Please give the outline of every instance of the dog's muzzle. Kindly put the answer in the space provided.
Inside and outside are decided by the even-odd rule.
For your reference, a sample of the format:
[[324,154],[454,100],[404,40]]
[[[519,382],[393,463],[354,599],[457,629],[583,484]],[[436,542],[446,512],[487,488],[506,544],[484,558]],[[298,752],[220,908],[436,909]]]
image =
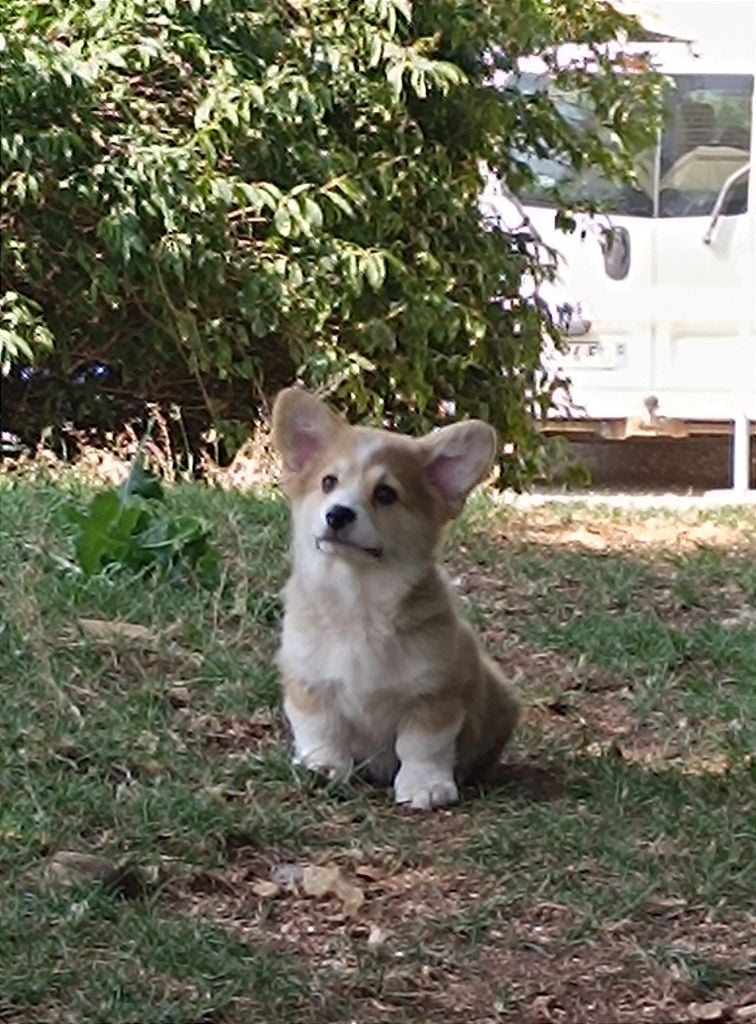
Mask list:
[[365,547],[346,540],[340,537],[332,530],[328,530],[323,534],[315,538],[316,547],[320,552],[329,553],[329,549],[344,549],[364,553],[376,559],[380,558],[383,549],[371,547]]

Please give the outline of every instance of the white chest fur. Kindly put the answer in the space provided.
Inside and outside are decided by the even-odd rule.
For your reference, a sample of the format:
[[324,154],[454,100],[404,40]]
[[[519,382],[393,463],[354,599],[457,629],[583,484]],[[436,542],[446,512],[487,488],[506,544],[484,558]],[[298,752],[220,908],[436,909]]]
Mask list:
[[334,578],[314,592],[300,585],[295,575],[286,587],[286,612],[279,660],[283,671],[300,685],[317,693],[361,731],[384,734],[391,731],[409,704],[419,696],[441,688],[445,682],[444,669],[447,653],[442,649],[454,640],[447,632],[442,641],[422,628],[408,628],[399,595],[389,592],[382,581],[366,581],[346,574]]

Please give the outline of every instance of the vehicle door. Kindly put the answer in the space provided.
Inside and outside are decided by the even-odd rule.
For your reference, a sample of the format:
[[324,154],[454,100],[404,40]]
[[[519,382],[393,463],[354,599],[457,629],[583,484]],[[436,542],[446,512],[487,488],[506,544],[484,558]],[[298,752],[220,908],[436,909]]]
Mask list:
[[[636,159],[636,187],[608,181],[598,170],[575,171],[555,156],[529,160],[537,184],[521,197],[533,228],[560,252],[556,283],[543,289],[543,297],[564,329],[566,350],[550,360],[558,373],[569,378],[574,414],[609,419],[641,408],[642,398],[647,395],[653,356],[652,298],[654,242],[654,189],[657,153],[652,150]],[[557,186],[568,201],[593,203],[601,209],[601,214],[575,214],[575,231],[559,231],[555,225],[555,203],[548,198]],[[581,119],[593,116],[580,99],[561,96],[556,101],[562,115],[579,129]]]
[[752,172],[754,81],[753,74],[700,74],[674,75],[671,115],[662,137],[657,224],[653,257],[653,313],[655,340],[651,386],[660,397],[660,410],[670,415],[698,418],[729,418],[756,406],[756,325],[754,321],[756,210],[754,176]]

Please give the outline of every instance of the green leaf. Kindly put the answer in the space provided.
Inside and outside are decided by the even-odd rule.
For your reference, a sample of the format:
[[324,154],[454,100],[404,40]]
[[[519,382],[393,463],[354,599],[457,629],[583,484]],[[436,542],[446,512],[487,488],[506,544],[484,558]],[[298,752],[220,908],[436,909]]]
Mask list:
[[126,481],[119,488],[117,493],[120,501],[124,504],[134,496],[139,496],[147,499],[164,500],[164,494],[160,480],[153,474],[143,468],[141,461],[135,462]]
[[382,254],[373,252],[367,255],[362,262],[362,269],[368,283],[373,290],[377,291],[382,285],[385,279],[385,264]]
[[233,193],[231,185],[229,181],[223,178],[216,178],[213,183],[212,190],[214,195],[218,198],[222,200],[222,202],[228,206],[232,206],[234,201]]
[[341,212],[352,218],[355,214],[354,208],[342,194],[333,188],[332,190],[324,191],[323,195]]
[[209,94],[200,103],[195,110],[194,119],[194,125],[197,129],[201,127],[210,119],[214,104],[214,96]]
[[369,51],[368,66],[372,68],[377,66],[382,61],[384,51],[382,39],[376,34],[371,34],[369,41]]
[[412,18],[412,5],[410,0],[390,0],[397,12],[403,17],[405,21],[409,23]]
[[401,95],[402,89],[402,79],[406,65],[402,62],[396,62],[387,65],[386,73],[386,77],[394,92],[397,98]]
[[78,561],[83,571],[89,575],[95,574],[109,563],[129,563],[133,537],[145,523],[145,514],[139,507],[123,505],[115,491],[106,491],[97,495],[92,499],[86,516],[82,518],[75,544]]
[[323,224],[323,216],[319,206],[311,197],[307,197],[302,201],[303,216],[306,221],[313,230],[318,230],[322,228]]
[[292,220],[290,212],[286,205],[281,205],[276,211],[274,218],[274,224],[277,231],[281,236],[286,237],[290,235],[292,230]]

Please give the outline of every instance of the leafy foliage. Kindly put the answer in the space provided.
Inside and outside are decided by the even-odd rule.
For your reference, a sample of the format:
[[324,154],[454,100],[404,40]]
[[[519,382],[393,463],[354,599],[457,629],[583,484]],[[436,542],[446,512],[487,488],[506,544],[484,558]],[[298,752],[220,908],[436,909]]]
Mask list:
[[[603,44],[631,25],[602,0],[486,0],[480,3],[432,0],[370,0],[345,6],[325,0],[148,0],[95,4],[79,0],[6,0],[0,12],[5,71],[0,85],[4,278],[26,318],[4,349],[6,362],[35,351],[60,374],[97,360],[117,366],[121,391],[161,404],[180,403],[194,434],[208,424],[249,419],[252,393],[257,403],[294,377],[333,390],[355,415],[392,420],[401,428],[428,428],[441,400],[454,398],[458,413],[486,416],[517,446],[507,474],[516,482],[533,470],[534,420],[549,402],[549,385],[540,368],[545,313],[520,297],[521,280],[549,275],[548,258],[526,225],[514,233],[484,227],[477,205],[482,163],[494,169],[513,193],[528,181],[527,154],[555,152],[576,166],[628,173],[628,153],[646,145],[653,130],[654,81],[618,67]],[[545,50],[562,85],[587,89],[596,112],[596,130],[577,135],[545,94],[530,96],[492,84],[497,71],[509,72],[521,55]],[[553,47],[564,41],[586,42],[593,50],[593,74],[584,65],[559,68]],[[607,147],[607,131],[626,146]]]
[[51,348],[53,339],[49,330],[39,318],[39,307],[12,291],[7,291],[0,298],[0,374],[7,377],[13,363],[21,360],[32,361],[38,353]]
[[94,575],[109,566],[115,565],[134,570],[158,569],[178,577],[186,569],[192,570],[201,582],[211,584],[218,581],[218,557],[208,544],[209,530],[200,520],[191,516],[173,516],[167,513],[162,504],[164,497],[160,481],[143,467],[143,447],[140,447],[132,465],[129,476],[120,488],[99,492],[91,500],[85,514],[71,512],[78,527],[75,548],[79,564],[86,575]]

